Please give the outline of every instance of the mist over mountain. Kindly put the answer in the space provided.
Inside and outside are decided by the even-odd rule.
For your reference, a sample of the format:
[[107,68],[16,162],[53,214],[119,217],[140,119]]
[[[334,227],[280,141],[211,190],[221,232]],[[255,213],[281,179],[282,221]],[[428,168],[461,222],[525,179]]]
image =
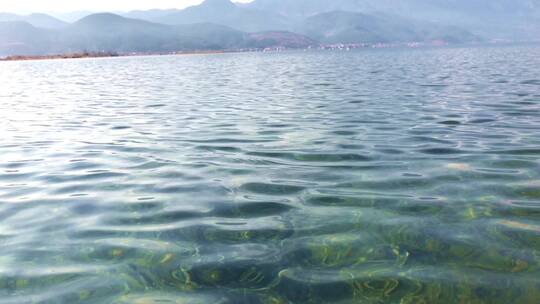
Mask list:
[[428,17],[432,19],[443,19],[458,15],[476,17],[516,16],[537,15],[540,8],[540,2],[536,0],[424,0],[337,0],[330,1],[321,0],[256,0],[245,5],[246,7],[268,11],[272,11],[289,16],[297,16],[308,17],[315,14],[337,10],[369,13],[370,12],[381,12],[406,15],[409,17],[418,17],[416,16]]
[[37,28],[26,22],[17,21],[11,22],[0,22],[0,55],[39,55],[89,51],[94,52],[140,53],[171,52],[202,50],[220,50],[250,48],[283,47],[291,47],[304,48],[317,43],[301,35],[288,32],[269,32],[247,33],[224,26],[210,23],[201,23],[181,25],[168,25],[128,18],[108,13],[102,13],[88,16],[64,28],[55,30],[49,29]]
[[169,15],[181,12],[183,10],[175,9],[153,9],[151,10],[136,10],[121,14],[123,16],[129,18],[139,19],[148,21],[159,20],[159,19]]
[[[285,30],[290,28],[290,26],[288,18],[270,11],[266,11],[241,7],[233,3],[229,0],[206,0],[200,5],[189,7],[183,10],[173,11],[150,11],[150,13],[145,15],[139,15],[140,18],[155,22],[173,25],[184,24],[202,23],[207,22],[219,24],[227,26],[243,31],[250,32],[254,32],[270,30]],[[130,16],[137,13],[131,12]]]
[[8,22],[0,22],[0,55],[25,54],[44,54],[49,53],[53,36],[51,31],[44,29],[37,28],[26,22],[20,21],[12,21]]
[[[243,4],[235,4],[228,0],[206,0],[202,4],[190,7],[183,10],[162,10],[136,11],[125,14],[125,16],[135,17],[159,23],[170,24],[185,24],[205,22],[222,24],[242,31],[251,32],[277,30],[285,30],[305,34],[314,39],[329,37],[328,29],[338,30],[342,33],[330,35],[334,38],[322,39],[323,42],[333,41],[334,43],[355,42],[395,42],[437,40],[444,40],[449,37],[452,42],[474,41],[478,38],[467,31],[454,26],[426,21],[422,22],[416,20],[389,14],[385,18],[381,18],[380,3],[356,0],[337,0],[333,1],[311,0],[257,0],[251,3]],[[356,13],[369,10],[369,14],[364,13],[353,15],[345,13]],[[325,24],[325,28],[316,26],[315,24]],[[338,38],[345,37],[344,41]],[[395,20],[400,20],[398,25]]]
[[0,55],[23,54],[45,54],[84,51],[100,51],[125,53],[168,52],[195,50],[225,50],[273,47],[300,48],[322,44],[363,44],[444,41],[450,43],[476,42],[485,39],[532,40],[540,38],[540,0],[402,0],[256,0],[250,3],[236,4],[228,0],[207,0],[200,4],[183,9],[132,11],[120,15],[108,13],[92,14],[85,17],[86,12],[76,12],[65,16],[85,16],[71,23],[65,22],[46,14],[35,14],[24,16],[5,13],[0,14]]
[[39,14],[37,13],[25,16],[7,13],[0,13],[0,22],[6,22],[19,21],[26,22],[36,27],[51,29],[56,29],[64,27],[68,25],[68,23],[51,16],[44,14]]
[[99,12],[89,11],[74,11],[70,12],[56,13],[52,16],[66,22],[71,23],[75,22],[85,17],[86,17]]
[[395,43],[417,41],[444,41],[452,43],[457,43],[465,41],[479,41],[480,38],[463,29],[447,26],[443,26],[426,22],[414,21],[392,15],[379,14],[369,15],[359,13],[340,11],[334,11],[326,13],[318,14],[308,18],[299,26],[299,31],[304,34],[325,43],[345,43],[349,44],[366,43]]
[[432,22],[447,26],[455,26],[463,28],[488,38],[525,39],[537,39],[540,34],[540,0],[334,0],[330,1],[322,0],[256,0],[245,7],[275,12],[296,19],[303,19],[317,14],[335,11],[361,12],[366,14],[381,13],[396,15],[412,19]]

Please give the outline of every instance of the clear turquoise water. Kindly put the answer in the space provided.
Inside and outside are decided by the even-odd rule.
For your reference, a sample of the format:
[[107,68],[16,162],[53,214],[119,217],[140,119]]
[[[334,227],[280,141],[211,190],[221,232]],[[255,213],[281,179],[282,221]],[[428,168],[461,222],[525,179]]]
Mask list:
[[540,47],[501,47],[406,50],[366,50],[350,52],[305,52],[126,58],[1,63],[0,72],[0,303],[501,303],[540,303]]

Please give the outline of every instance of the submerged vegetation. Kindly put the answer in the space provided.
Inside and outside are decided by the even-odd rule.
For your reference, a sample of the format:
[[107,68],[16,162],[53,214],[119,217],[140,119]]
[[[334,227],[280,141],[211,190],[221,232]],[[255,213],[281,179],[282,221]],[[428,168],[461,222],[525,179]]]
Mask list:
[[540,48],[528,46],[451,48],[334,52],[286,52],[278,55],[253,53],[212,56],[174,56],[12,63],[1,65],[0,132],[0,304],[167,304],[171,303],[262,304],[530,304],[540,303],[540,71]]

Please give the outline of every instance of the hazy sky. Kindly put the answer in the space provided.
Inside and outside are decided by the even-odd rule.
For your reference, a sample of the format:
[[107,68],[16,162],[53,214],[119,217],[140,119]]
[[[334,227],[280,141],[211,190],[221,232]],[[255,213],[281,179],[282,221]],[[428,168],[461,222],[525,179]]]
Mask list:
[[[139,9],[146,9],[159,8],[163,9],[170,8],[183,8],[192,5],[199,4],[203,0],[91,0],[87,1],[77,0],[0,0],[0,12],[24,13],[39,12],[59,12],[61,13],[75,11],[127,11]],[[234,0],[234,2],[252,2],[249,0]]]

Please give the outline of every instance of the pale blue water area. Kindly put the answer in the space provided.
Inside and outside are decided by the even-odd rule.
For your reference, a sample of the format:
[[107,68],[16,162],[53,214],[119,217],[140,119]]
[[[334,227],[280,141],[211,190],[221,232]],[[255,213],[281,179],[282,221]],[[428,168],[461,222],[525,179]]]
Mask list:
[[540,48],[532,46],[498,47],[257,53],[15,62],[0,63],[0,303],[432,303],[540,303]]

